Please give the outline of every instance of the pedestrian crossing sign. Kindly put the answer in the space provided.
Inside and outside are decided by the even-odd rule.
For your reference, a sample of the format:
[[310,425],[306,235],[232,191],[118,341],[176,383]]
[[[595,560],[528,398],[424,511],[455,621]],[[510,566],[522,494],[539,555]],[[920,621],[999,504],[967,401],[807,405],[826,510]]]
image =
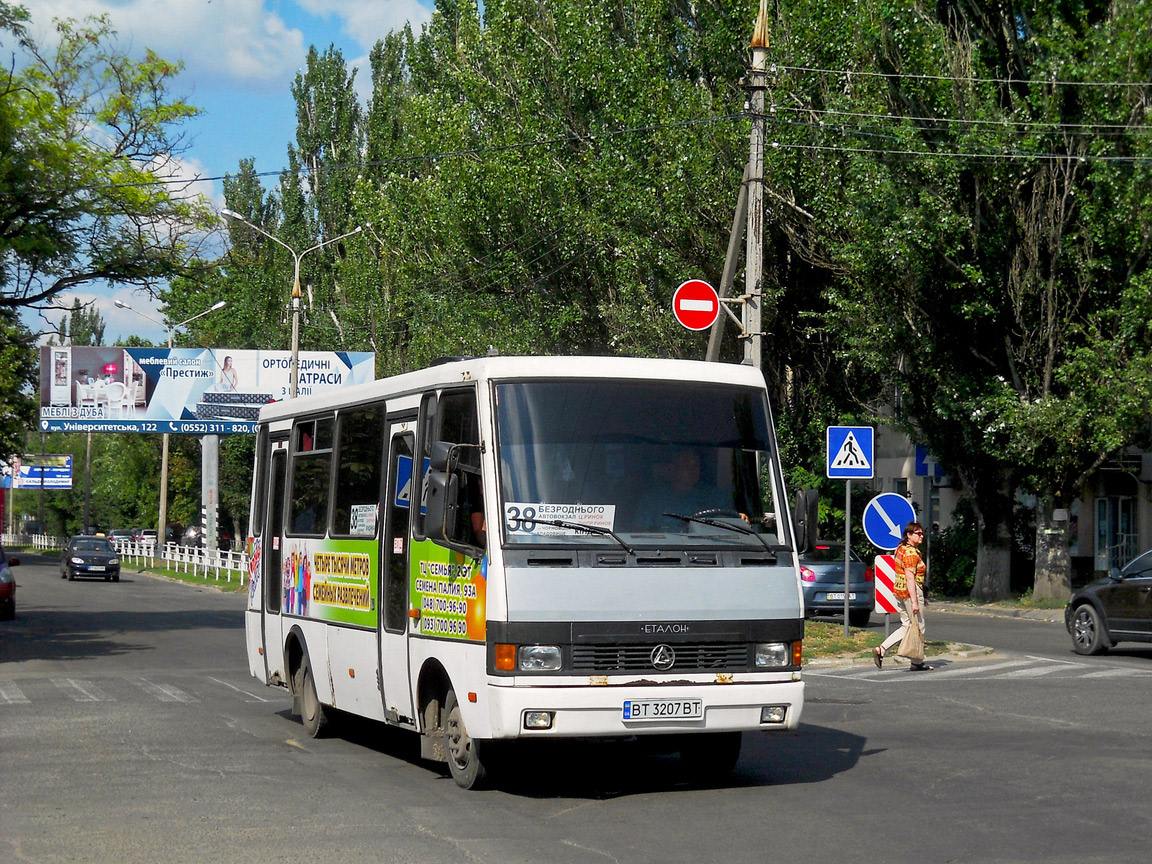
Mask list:
[[836,426],[829,426],[826,433],[827,451],[826,476],[831,479],[869,479],[873,478],[874,452],[874,427]]

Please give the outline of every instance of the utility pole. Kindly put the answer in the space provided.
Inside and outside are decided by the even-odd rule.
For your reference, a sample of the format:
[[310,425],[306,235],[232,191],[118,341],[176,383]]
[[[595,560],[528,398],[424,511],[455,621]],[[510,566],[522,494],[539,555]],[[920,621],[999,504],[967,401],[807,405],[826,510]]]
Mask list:
[[744,364],[762,369],[763,228],[763,189],[765,92],[767,85],[767,64],[768,30],[767,0],[761,0],[756,24],[751,44],[752,62],[748,83],[751,120],[750,153],[747,176],[747,211],[745,300],[743,321],[745,333]]
[[[740,328],[740,337],[744,342],[742,363],[762,369],[763,230],[765,94],[768,79],[767,68],[768,24],[767,0],[761,0],[759,11],[751,43],[752,65],[746,78],[746,88],[749,92],[748,107],[751,118],[750,157],[745,167],[718,294],[722,309]],[[730,300],[729,296],[735,273],[739,236],[745,232],[745,291],[740,297]],[[712,362],[719,361],[724,318],[720,315],[712,326],[705,360]],[[739,302],[743,309],[738,322],[725,304]]]
[[[746,223],[748,194],[747,196],[749,169],[746,165],[739,192],[737,207],[733,222],[725,262],[718,293],[723,309],[728,315],[732,315],[724,304],[731,293],[737,263],[739,239],[744,230]],[[706,358],[708,362],[719,362],[725,316],[718,316],[710,331]]]

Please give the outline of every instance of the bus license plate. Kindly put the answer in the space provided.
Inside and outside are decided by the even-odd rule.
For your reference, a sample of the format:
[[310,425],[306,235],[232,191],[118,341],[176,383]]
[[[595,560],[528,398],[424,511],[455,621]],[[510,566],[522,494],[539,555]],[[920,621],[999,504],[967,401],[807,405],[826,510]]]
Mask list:
[[697,720],[702,718],[702,701],[697,699],[662,700],[649,699],[647,700],[628,700],[623,703],[623,717],[624,721],[649,720]]
[[[828,593],[826,598],[830,601],[835,600],[843,600],[845,595],[842,591],[838,593]],[[850,600],[856,600],[856,593],[852,591],[848,596]]]

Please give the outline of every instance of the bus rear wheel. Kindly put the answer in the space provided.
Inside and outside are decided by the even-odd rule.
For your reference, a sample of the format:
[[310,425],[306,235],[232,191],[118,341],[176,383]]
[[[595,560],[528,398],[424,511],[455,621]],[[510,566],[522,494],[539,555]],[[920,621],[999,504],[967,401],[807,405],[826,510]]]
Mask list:
[[444,735],[446,744],[449,770],[454,781],[463,789],[474,789],[484,781],[487,773],[487,768],[482,758],[483,743],[471,737],[468,732],[461,716],[460,707],[454,690],[449,690],[445,703]]
[[318,698],[313,675],[309,664],[304,663],[297,672],[297,691],[300,695],[301,720],[305,730],[311,738],[321,737],[328,722],[328,717],[324,706]]

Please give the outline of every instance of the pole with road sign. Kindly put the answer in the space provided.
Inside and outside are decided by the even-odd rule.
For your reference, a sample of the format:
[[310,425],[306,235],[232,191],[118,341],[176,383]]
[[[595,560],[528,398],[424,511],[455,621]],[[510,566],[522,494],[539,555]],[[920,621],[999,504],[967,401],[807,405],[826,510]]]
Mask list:
[[915,520],[915,511],[910,501],[904,496],[897,493],[883,493],[873,498],[865,508],[863,520],[864,531],[869,541],[880,550],[895,550],[902,540],[904,527],[910,522]]
[[[904,527],[915,518],[915,511],[910,501],[902,495],[895,493],[882,493],[871,500],[865,508],[863,520],[864,531],[869,541],[878,548],[890,551],[896,549],[902,540]],[[891,610],[885,609],[885,635],[891,631],[889,614],[898,612],[899,608],[895,601],[893,584],[895,571],[895,559],[891,556],[877,556],[875,562],[876,610],[881,610],[881,596],[882,574],[887,574],[889,592],[891,596]],[[883,567],[881,561],[887,561]]]
[[717,319],[720,309],[720,302],[717,292],[709,283],[701,280],[687,280],[678,287],[673,298],[673,311],[677,321],[688,330],[698,331],[710,328]]
[[851,479],[871,479],[873,475],[874,453],[874,431],[872,427],[832,426],[826,428],[827,457],[826,476],[830,479],[844,479],[846,483],[845,501],[844,588],[844,635],[849,636],[850,572],[851,539],[850,534],[851,512]]

